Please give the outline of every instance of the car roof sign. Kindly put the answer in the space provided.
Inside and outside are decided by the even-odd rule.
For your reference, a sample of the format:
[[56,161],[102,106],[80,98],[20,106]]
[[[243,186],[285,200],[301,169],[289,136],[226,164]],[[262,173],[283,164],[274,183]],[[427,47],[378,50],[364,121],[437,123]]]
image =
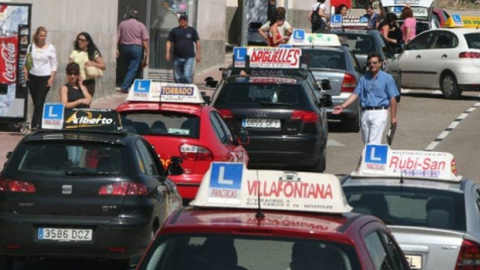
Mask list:
[[203,104],[205,102],[198,88],[195,84],[183,84],[160,82],[155,82],[151,80],[138,79],[134,81],[131,87],[126,100],[129,101],[155,102],[170,103],[186,103]]
[[447,20],[445,24],[445,27],[452,27],[473,28],[477,28],[480,24],[480,17],[470,16],[462,16],[458,14],[452,14]]
[[366,16],[349,16],[333,15],[331,18],[330,25],[332,29],[360,29],[364,30],[366,29],[370,29],[370,25]]
[[257,209],[262,209],[296,211],[324,213],[341,213],[350,212],[352,208],[348,205],[339,181],[337,177],[331,174],[283,171],[279,170],[249,170],[244,163],[212,162],[210,168],[205,174],[195,199],[189,204],[198,207]]
[[433,4],[434,0],[381,0],[381,5],[384,7],[401,6],[405,6],[408,4],[410,4],[412,8],[413,7],[417,6],[418,7],[423,7],[430,8]]
[[454,174],[455,166],[455,160],[452,154],[445,152],[419,151],[409,150],[393,150],[387,145],[383,145],[367,144],[364,149],[359,166],[351,175],[355,177],[374,177],[417,178],[457,182],[463,178]]
[[301,29],[294,29],[292,34],[292,38],[289,39],[289,45],[296,46],[342,46],[336,34],[324,33],[305,33],[305,30]]
[[42,129],[53,129],[60,130],[63,128],[64,114],[65,108],[64,104],[60,103],[45,103],[44,106],[42,117],[42,121],[41,125]]

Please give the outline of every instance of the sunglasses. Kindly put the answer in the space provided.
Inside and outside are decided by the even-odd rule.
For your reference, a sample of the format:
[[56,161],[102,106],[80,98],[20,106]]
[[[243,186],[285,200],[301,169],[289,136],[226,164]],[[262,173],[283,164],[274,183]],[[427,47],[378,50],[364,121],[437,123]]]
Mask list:
[[86,42],[88,40],[84,39],[77,39],[77,41],[82,42]]
[[77,76],[80,74],[78,73],[67,73],[68,76],[74,75],[72,76]]
[[375,65],[379,63],[378,61],[374,62],[376,61],[374,61],[368,62],[368,65]]

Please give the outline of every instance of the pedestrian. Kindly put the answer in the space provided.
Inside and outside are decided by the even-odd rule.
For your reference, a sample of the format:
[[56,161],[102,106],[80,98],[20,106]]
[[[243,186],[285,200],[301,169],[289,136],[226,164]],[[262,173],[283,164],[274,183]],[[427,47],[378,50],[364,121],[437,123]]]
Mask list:
[[317,0],[317,3],[313,4],[311,10],[308,15],[308,18],[311,23],[312,31],[312,33],[315,33],[320,30],[325,30],[326,28],[326,24],[328,17],[326,10],[325,0]]
[[185,83],[189,84],[193,83],[194,59],[198,64],[201,59],[201,54],[200,39],[196,29],[188,25],[188,16],[182,13],[179,17],[179,26],[172,29],[168,36],[166,44],[166,61],[168,62],[172,59],[170,53],[172,47],[173,45],[173,58],[174,80],[177,83]]
[[[278,31],[283,39],[284,37],[287,43],[289,41],[288,40],[292,34],[293,30],[290,24],[285,20],[284,21],[283,25],[282,25],[278,27]],[[268,37],[270,29],[271,22],[269,19],[266,23],[261,26],[258,30],[259,34],[266,40],[268,45],[269,39]],[[280,14],[284,16],[285,18],[286,13],[286,9],[283,7],[277,7],[276,10],[276,14]]]
[[335,14],[340,15],[343,17],[343,16],[347,16],[348,9],[347,5],[343,4],[342,4],[338,6],[335,11]]
[[271,24],[269,30],[268,38],[268,42],[270,46],[275,47],[279,46],[281,44],[285,44],[287,41],[289,37],[283,37],[280,33],[279,27],[283,26],[283,25],[285,21],[285,17],[284,16],[280,14],[276,14],[275,18],[271,22]]
[[402,9],[401,17],[404,21],[401,27],[401,29],[403,36],[403,40],[406,46],[416,35],[416,25],[417,23],[415,17],[413,17],[413,12],[411,8],[407,6]]
[[387,42],[391,45],[394,50],[394,52],[400,52],[403,45],[403,39],[401,30],[396,21],[397,19],[397,15],[393,13],[389,13],[385,16],[385,20],[379,25],[379,29],[382,34]]
[[267,13],[267,21],[269,21],[273,20],[274,17],[278,11],[276,9],[276,0],[268,0]]
[[360,80],[354,91],[350,96],[343,104],[334,107],[333,114],[341,114],[343,110],[354,102],[358,98],[360,98],[361,110],[361,124],[362,138],[364,143],[381,144],[383,132],[387,123],[388,113],[388,108],[390,108],[390,119],[392,126],[397,123],[396,111],[397,109],[397,102],[396,98],[399,94],[392,76],[381,70],[383,59],[376,53],[372,53],[368,55],[367,62],[369,66],[369,71]]
[[376,29],[376,25],[378,20],[379,15],[373,11],[373,7],[370,3],[365,9],[366,13],[361,17],[367,18],[368,20],[369,27],[372,29]]
[[129,18],[120,23],[117,29],[117,43],[116,57],[118,58],[120,54],[126,62],[127,70],[123,82],[122,81],[120,92],[127,93],[135,78],[139,69],[148,66],[149,54],[149,35],[145,25],[139,21],[139,11],[134,9],[129,12]]
[[31,128],[37,128],[40,126],[43,113],[43,108],[47,94],[53,84],[57,68],[57,60],[55,46],[46,42],[47,35],[47,31],[45,27],[41,26],[36,29],[32,39],[32,42],[27,49],[27,52],[31,54],[33,62],[31,69],[27,71],[27,67],[24,63],[24,69],[25,79],[27,83],[33,103],[33,113],[31,123]]
[[106,67],[105,63],[99,50],[93,41],[90,35],[86,32],[80,32],[77,36],[74,42],[74,49],[70,55],[69,63],[77,63],[80,68],[80,76],[89,93],[93,98],[95,91],[95,77],[88,77],[86,73],[86,67],[94,67],[103,71]]

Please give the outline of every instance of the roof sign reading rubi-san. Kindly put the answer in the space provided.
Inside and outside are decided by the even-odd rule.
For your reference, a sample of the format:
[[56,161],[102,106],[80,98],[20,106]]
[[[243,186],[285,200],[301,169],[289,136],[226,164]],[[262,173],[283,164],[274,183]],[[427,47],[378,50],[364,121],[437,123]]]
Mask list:
[[204,176],[195,200],[190,203],[190,205],[202,207],[219,207],[253,209],[257,208],[264,209],[332,213],[341,213],[348,212],[352,209],[347,203],[338,178],[330,174],[282,171],[278,170],[250,170],[242,163],[213,162],[210,168]]
[[452,154],[445,152],[419,151],[407,150],[393,150],[387,145],[379,145],[367,144],[364,148],[360,165],[351,175],[355,177],[400,177],[411,178],[434,179],[445,181],[460,181],[462,177],[456,175],[456,171],[455,160]]
[[128,101],[158,102],[181,103],[195,103],[200,104],[205,102],[197,86],[193,84],[180,84],[160,82],[156,82],[149,80],[135,80],[129,91],[127,98]]
[[233,53],[233,66],[236,68],[273,68],[292,69],[296,69],[300,67],[300,57],[302,53],[301,49],[296,48],[276,47],[235,47]]

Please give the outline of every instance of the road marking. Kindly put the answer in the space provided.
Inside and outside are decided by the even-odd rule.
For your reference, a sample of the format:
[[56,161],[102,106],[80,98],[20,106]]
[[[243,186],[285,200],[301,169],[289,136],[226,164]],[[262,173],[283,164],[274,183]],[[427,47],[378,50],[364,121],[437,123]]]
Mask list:
[[327,146],[335,146],[333,147],[340,146],[345,146],[345,145],[335,140],[332,140],[328,139],[327,142]]
[[[448,136],[450,132],[454,130],[462,120],[464,120],[470,113],[474,111],[478,108],[480,107],[480,102],[477,102],[469,108],[463,112],[446,128],[425,148],[425,151],[430,151],[434,150],[439,143]],[[480,98],[480,94],[478,97]]]

